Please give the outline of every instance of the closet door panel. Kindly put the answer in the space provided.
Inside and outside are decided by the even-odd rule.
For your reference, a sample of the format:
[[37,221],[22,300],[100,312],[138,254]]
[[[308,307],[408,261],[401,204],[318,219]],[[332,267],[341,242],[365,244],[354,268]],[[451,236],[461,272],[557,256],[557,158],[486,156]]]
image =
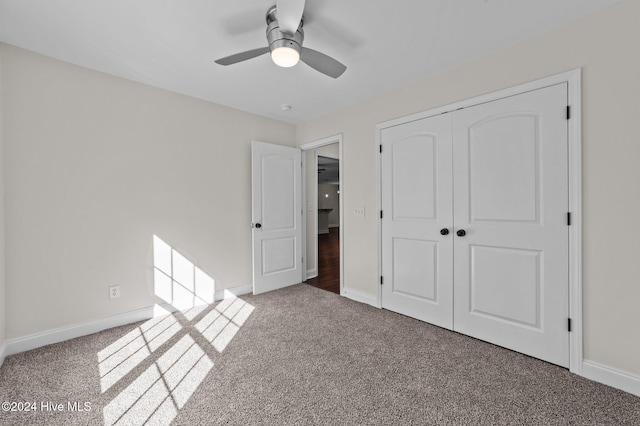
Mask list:
[[383,215],[381,226],[382,244],[382,271],[384,282],[382,289],[382,304],[384,308],[447,328],[452,328],[453,308],[453,259],[452,234],[442,235],[441,229],[451,230],[452,214],[451,125],[451,118],[448,114],[416,121],[385,129],[381,133],[382,152],[381,157],[381,196]]
[[568,148],[566,111],[567,99],[566,83],[464,109],[453,114],[454,223],[456,232],[462,230],[464,235],[455,237],[454,330],[563,366],[569,366],[569,335],[566,327],[568,314],[568,227],[566,221],[568,205]]

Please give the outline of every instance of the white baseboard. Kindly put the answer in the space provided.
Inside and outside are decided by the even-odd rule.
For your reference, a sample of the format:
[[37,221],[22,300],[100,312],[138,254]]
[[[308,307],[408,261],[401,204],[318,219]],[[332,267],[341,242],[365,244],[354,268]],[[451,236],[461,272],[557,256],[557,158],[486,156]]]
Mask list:
[[18,338],[7,340],[7,356],[55,343],[86,335],[95,333],[106,329],[150,319],[154,316],[154,307],[152,306],[116,315],[80,324],[57,328],[43,332],[30,335]]
[[306,272],[306,279],[309,279],[314,278],[318,276],[318,273],[317,268],[312,268],[314,269],[308,270]]
[[640,397],[640,377],[605,366],[592,361],[583,361],[582,376],[586,378],[624,391]]
[[[163,304],[143,308],[133,311],[119,314],[85,323],[62,327],[18,338],[7,340],[5,344],[0,351],[0,365],[6,356],[34,349],[51,344],[91,334],[111,328],[147,320],[160,315],[164,315],[176,311],[176,308],[168,304]],[[233,296],[238,296],[252,292],[252,285],[221,290],[214,293],[214,300],[217,301]]]
[[214,297],[214,301],[219,301],[232,296],[239,296],[252,293],[253,291],[253,285],[249,284],[251,285],[240,286],[227,289],[220,290],[215,292]]
[[3,342],[1,347],[0,348],[0,367],[1,367],[7,355],[7,346],[5,342]]
[[379,307],[378,304],[377,297],[373,295],[367,293],[363,293],[355,290],[343,288],[340,295],[358,302],[368,304],[375,307]]

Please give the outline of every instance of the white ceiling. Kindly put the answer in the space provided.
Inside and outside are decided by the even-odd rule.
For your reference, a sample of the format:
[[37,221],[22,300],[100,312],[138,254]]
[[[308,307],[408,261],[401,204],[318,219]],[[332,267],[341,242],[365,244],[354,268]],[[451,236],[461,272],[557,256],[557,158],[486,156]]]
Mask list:
[[[227,67],[215,64],[214,60],[237,52],[265,46],[265,13],[276,0],[0,0],[0,41],[89,68],[231,107],[291,123],[302,123],[427,75],[435,73],[531,37],[603,9],[622,0],[372,0],[368,1],[324,0],[306,0],[304,45],[336,58],[349,67],[344,75],[335,80],[319,73],[302,63],[290,69],[278,68],[267,55]],[[283,104],[293,105],[286,113],[279,108]]]

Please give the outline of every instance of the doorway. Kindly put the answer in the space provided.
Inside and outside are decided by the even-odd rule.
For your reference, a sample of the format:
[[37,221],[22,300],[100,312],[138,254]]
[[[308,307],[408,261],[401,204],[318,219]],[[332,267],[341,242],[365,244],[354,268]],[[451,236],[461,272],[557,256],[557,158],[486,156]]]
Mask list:
[[306,270],[305,283],[318,288],[341,295],[342,285],[342,222],[341,165],[340,161],[341,137],[337,136],[302,146],[303,151],[305,184],[305,201],[306,231],[305,236],[306,244],[305,266]]

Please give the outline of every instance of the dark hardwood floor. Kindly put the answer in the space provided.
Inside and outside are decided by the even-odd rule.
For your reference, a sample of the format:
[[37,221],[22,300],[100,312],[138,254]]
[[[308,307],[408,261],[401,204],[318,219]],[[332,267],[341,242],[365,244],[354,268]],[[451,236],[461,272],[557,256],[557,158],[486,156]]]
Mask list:
[[322,234],[318,235],[318,276],[314,278],[307,280],[306,283],[315,287],[340,294],[340,259],[339,228],[329,228],[330,232],[327,234]]

